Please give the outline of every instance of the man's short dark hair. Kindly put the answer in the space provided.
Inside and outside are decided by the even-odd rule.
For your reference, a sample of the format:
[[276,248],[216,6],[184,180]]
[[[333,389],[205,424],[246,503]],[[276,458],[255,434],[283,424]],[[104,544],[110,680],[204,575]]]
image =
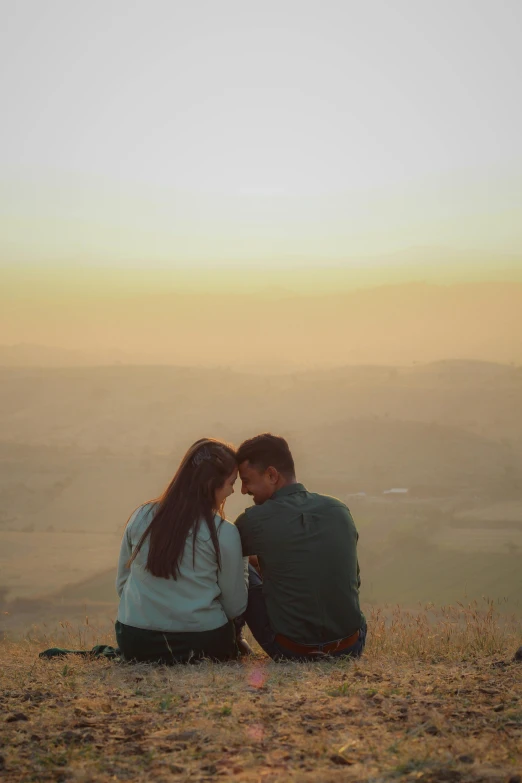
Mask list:
[[278,436],[268,433],[264,433],[256,436],[243,442],[237,451],[237,460],[238,464],[247,461],[259,470],[264,471],[271,466],[275,468],[286,478],[293,478],[295,475],[295,470],[294,461],[287,442],[283,437]]

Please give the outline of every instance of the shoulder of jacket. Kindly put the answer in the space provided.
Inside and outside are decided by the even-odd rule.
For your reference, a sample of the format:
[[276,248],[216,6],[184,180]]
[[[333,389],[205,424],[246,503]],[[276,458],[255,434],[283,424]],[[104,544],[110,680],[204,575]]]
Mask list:
[[331,507],[341,508],[349,513],[349,509],[347,505],[337,497],[322,494],[318,493],[310,493],[312,497],[323,504],[324,506]]
[[224,536],[229,538],[234,537],[238,534],[235,524],[228,520],[222,517],[216,516],[216,530],[220,536]]
[[258,519],[262,519],[273,510],[273,501],[268,500],[261,505],[254,505],[246,508],[238,517],[235,524],[238,525],[245,523],[253,522]]
[[127,527],[135,526],[138,525],[147,519],[147,521],[150,521],[150,513],[156,505],[156,501],[149,501],[135,509],[128,520]]

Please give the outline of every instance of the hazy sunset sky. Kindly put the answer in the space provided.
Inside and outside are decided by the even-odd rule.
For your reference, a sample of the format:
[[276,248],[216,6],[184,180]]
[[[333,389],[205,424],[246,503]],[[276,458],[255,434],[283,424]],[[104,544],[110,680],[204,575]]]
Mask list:
[[239,267],[245,270],[303,266],[400,265],[412,248],[427,248],[414,262],[436,267],[439,250],[472,271],[475,256],[485,269],[517,267],[522,257],[522,107],[520,96],[522,4],[516,0],[397,0],[289,2],[285,0],[200,2],[105,0],[20,0],[2,5],[0,92],[2,115],[0,134],[0,264],[5,268],[131,268],[135,270]]

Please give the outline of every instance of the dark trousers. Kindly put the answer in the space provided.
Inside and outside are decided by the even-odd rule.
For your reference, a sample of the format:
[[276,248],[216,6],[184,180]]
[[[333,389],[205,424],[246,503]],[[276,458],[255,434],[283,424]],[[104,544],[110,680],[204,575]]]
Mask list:
[[61,648],[50,648],[39,654],[40,658],[53,658],[73,654],[89,658],[105,658],[128,662],[140,662],[166,664],[183,663],[192,663],[206,659],[225,661],[237,658],[239,654],[233,622],[228,622],[219,628],[208,631],[192,632],[164,632],[137,628],[116,621],[115,630],[118,648],[106,645],[96,645],[90,650],[73,650]]
[[[287,650],[275,641],[276,633],[271,627],[263,591],[263,581],[257,571],[249,564],[249,586],[248,605],[244,615],[244,620],[248,626],[253,636],[262,649],[274,660],[282,659],[295,660],[323,660],[327,656],[320,653],[313,653],[309,655],[304,655],[293,653]],[[339,657],[344,656],[359,657],[362,653],[365,645],[366,635],[366,625],[364,624],[359,633],[359,637],[355,644],[338,652],[328,653],[328,657]],[[314,647],[320,648],[321,644],[315,644]]]
[[219,628],[208,631],[192,632],[166,632],[135,628],[116,621],[115,628],[118,647],[124,659],[130,661],[168,664],[194,662],[205,658],[217,661],[223,661],[238,658],[238,651],[233,623],[229,622]]

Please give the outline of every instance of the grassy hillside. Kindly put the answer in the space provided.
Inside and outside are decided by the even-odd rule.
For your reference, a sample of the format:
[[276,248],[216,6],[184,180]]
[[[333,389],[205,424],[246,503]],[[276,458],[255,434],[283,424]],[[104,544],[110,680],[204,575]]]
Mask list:
[[0,643],[1,698],[3,718],[0,722],[0,775],[12,783],[49,781],[95,783],[109,780],[179,782],[216,780],[325,783],[406,781],[476,783],[520,783],[522,760],[521,664],[511,660],[518,640],[516,630],[498,622],[493,614],[468,610],[431,617],[397,612],[387,624],[379,613],[370,618],[370,638],[363,659],[305,664],[270,662],[262,655],[236,663],[169,668],[79,659],[37,660],[37,650],[57,641],[78,645],[77,630],[84,645],[103,640],[98,629],[69,629],[69,639],[52,638]]

